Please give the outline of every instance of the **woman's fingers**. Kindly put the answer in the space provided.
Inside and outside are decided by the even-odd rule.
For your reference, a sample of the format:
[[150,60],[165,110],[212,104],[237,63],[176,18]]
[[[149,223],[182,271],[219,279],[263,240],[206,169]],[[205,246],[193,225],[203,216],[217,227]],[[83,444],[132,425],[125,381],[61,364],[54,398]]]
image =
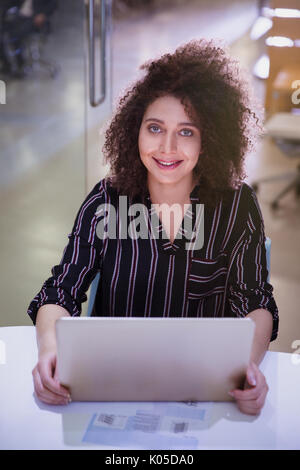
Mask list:
[[43,360],[39,361],[38,366],[38,371],[40,375],[43,386],[55,394],[57,394],[65,398],[68,398],[69,394],[68,390],[64,387],[60,385],[59,381],[54,379],[54,377],[58,378],[56,371],[56,359],[55,357],[50,360]]
[[238,403],[237,404],[238,408],[240,412],[249,415],[256,416],[260,414],[262,407],[255,407],[247,406],[243,406]]
[[255,386],[257,385],[257,381],[259,380],[259,370],[255,364],[256,363],[251,362],[247,369],[246,375],[246,379],[249,385],[254,387]]
[[268,386],[267,383],[265,383],[259,385],[255,387],[249,388],[242,390],[237,389],[232,391],[232,395],[238,400],[245,401],[252,401],[257,399],[263,394],[267,394],[268,390]]
[[263,393],[259,395],[256,399],[250,400],[237,400],[237,405],[240,411],[244,413],[254,415],[258,415],[263,407],[267,393]]
[[56,365],[56,353],[48,353],[39,358],[39,360],[36,366],[32,371],[34,383],[35,391],[38,398],[42,401],[49,404],[66,404],[71,401],[69,391],[59,383]]
[[32,372],[33,376],[35,392],[38,399],[45,403],[53,405],[65,405],[69,403],[68,399],[63,397],[60,395],[56,394],[49,390],[43,385],[38,369],[37,365]]
[[264,404],[265,400],[267,394],[269,389],[264,376],[257,366],[253,363],[249,365],[247,370],[245,388],[242,390],[236,389],[229,393],[236,399],[237,405],[240,411],[247,414],[254,415],[259,414]]
[[255,398],[249,399],[243,396],[238,396],[234,393],[233,395],[236,400],[237,405],[240,411],[247,414],[259,414],[264,404],[267,393],[267,392],[263,391],[260,395],[255,395]]

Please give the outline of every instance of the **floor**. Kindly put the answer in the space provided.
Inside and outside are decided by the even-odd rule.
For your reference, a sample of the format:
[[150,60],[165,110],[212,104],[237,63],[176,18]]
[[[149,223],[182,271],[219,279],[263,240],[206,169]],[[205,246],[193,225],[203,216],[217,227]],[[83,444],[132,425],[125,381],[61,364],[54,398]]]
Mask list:
[[[51,275],[50,268],[59,261],[78,208],[85,196],[86,98],[84,31],[79,2],[72,3],[73,13],[72,19],[68,14],[69,2],[66,0],[55,20],[55,35],[48,40],[46,50],[62,69],[54,81],[44,77],[10,81],[7,85],[7,104],[1,107],[0,151],[0,202],[1,224],[0,241],[1,273],[0,292],[2,304],[0,326],[32,324],[25,313],[30,300],[35,296],[44,280]],[[112,37],[112,97],[114,106],[128,84],[139,76],[138,66],[145,61],[175,47],[179,44],[195,37],[222,37],[229,46],[232,53],[249,72],[263,50],[263,41],[250,41],[249,31],[257,13],[252,1],[228,1],[186,2],[184,8],[178,1],[175,8],[156,8],[149,11],[129,12],[123,17],[114,19]],[[265,222],[266,232],[272,241],[271,262],[271,279],[280,314],[280,331],[278,339],[269,346],[271,350],[292,352],[292,342],[300,339],[300,323],[298,315],[298,294],[300,277],[299,248],[300,220],[300,201],[291,194],[284,197],[277,212],[271,211],[269,203],[284,183],[262,184],[258,196]],[[258,142],[257,149],[247,156],[246,166],[248,183],[260,177],[294,170],[298,161],[284,155],[270,139],[265,137]],[[264,95],[264,82],[251,77],[254,94],[260,101]],[[87,305],[82,306],[84,314]]]

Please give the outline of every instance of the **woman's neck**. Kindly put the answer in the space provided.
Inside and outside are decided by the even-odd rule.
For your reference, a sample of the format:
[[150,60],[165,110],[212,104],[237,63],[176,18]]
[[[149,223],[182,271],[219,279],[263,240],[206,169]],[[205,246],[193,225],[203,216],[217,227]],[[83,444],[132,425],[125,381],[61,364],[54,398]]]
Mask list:
[[[180,226],[187,210],[190,206],[191,203],[190,198],[190,193],[192,192],[193,186],[191,182],[186,182],[181,181],[180,184],[162,184],[156,181],[148,181],[148,187],[152,204],[154,205],[157,214],[160,219],[169,240],[173,243]],[[173,210],[170,212],[170,207]]]
[[164,203],[169,205],[176,204],[190,204],[190,195],[195,185],[191,182],[188,184],[173,184],[175,185],[167,184],[163,184],[158,182],[154,182],[150,180],[148,183],[148,187],[151,200],[152,204],[162,204]]

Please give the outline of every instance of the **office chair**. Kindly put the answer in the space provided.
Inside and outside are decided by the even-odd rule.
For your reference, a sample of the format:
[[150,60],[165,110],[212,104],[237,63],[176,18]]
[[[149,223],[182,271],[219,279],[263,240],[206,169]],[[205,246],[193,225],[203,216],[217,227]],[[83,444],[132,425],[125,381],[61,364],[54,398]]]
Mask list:
[[48,21],[40,31],[33,31],[29,37],[26,44],[27,50],[27,58],[25,66],[25,71],[28,73],[42,70],[46,70],[49,74],[51,78],[55,78],[59,71],[59,66],[52,61],[43,58],[43,49],[47,41],[47,38],[50,32],[50,24]]
[[47,71],[53,79],[55,78],[60,68],[55,63],[43,58],[43,49],[51,30],[49,18],[45,23],[42,28],[38,29],[33,26],[30,29],[26,30],[26,35],[23,30],[23,37],[22,44],[20,44],[20,31],[16,29],[16,24],[22,18],[20,15],[18,6],[13,6],[6,11],[2,18],[3,26],[3,47],[13,70],[17,68],[17,64],[23,70],[18,73],[23,76],[28,73],[43,69]]
[[[93,309],[94,305],[100,277],[100,272],[98,272],[91,284],[89,297],[88,304],[87,312],[86,316],[91,316]],[[271,239],[267,236],[265,241],[266,255],[267,262],[268,276],[268,281],[269,283],[270,275],[270,261],[271,243]]]
[[[265,126],[267,134],[271,137],[283,153],[290,157],[300,157],[300,115],[289,113],[276,113],[268,120]],[[289,179],[290,183],[271,201],[271,209],[277,209],[279,205],[279,200],[290,191],[294,190],[297,197],[300,197],[300,164],[298,164],[296,172],[291,172],[274,176],[263,178],[252,182],[253,189],[257,192],[261,183],[274,182]]]

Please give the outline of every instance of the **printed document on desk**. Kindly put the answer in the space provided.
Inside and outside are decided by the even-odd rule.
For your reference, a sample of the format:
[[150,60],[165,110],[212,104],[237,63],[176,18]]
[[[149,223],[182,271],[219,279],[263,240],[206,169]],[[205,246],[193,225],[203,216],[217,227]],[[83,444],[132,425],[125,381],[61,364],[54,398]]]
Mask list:
[[198,440],[196,431],[209,425],[212,403],[190,402],[167,402],[147,403],[143,402],[133,404],[125,403],[111,404],[105,403],[99,407],[99,412],[94,413],[88,425],[82,440],[86,443],[114,446],[122,448],[132,447],[133,443],[136,448],[147,449],[198,449]]

